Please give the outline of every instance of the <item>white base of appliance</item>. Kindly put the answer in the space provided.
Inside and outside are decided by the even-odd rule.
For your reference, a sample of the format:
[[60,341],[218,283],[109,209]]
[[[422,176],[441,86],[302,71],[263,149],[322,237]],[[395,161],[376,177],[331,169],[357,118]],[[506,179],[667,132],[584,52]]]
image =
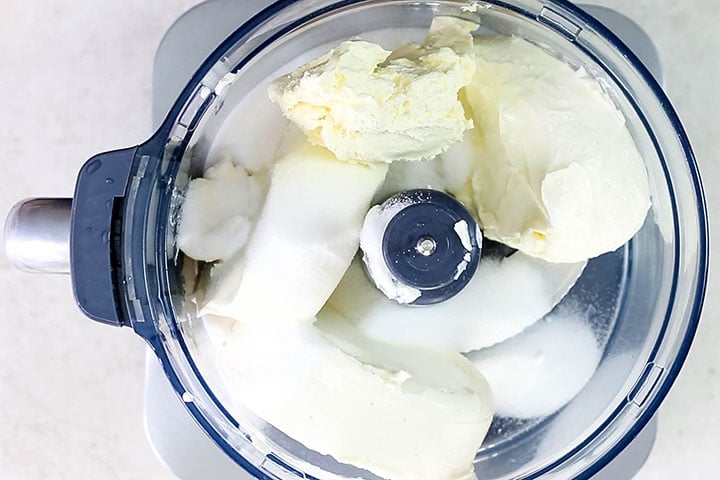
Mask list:
[[[154,354],[148,349],[146,357],[144,413],[147,436],[157,455],[180,480],[250,480],[254,478],[231,460],[204,432],[196,423],[172,388]],[[172,25],[161,42],[155,58],[153,85],[153,124],[157,127],[195,70],[219,43],[253,15],[270,4],[271,0],[208,0],[187,12]],[[650,38],[630,20],[615,11],[603,7],[583,6],[587,11],[602,21],[632,48],[658,80],[663,81],[659,58]],[[655,417],[627,448],[600,472],[592,480],[629,480],[640,470],[652,448],[658,423]]]

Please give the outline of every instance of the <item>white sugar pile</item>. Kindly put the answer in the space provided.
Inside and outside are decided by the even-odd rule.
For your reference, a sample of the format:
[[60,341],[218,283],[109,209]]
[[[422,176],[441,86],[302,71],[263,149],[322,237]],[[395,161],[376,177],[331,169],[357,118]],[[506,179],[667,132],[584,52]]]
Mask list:
[[522,333],[497,345],[470,353],[468,357],[484,375],[491,386],[498,415],[520,418],[527,418],[547,416],[557,411],[574,398],[585,385],[596,370],[602,354],[586,314],[582,312],[566,309],[550,315]]

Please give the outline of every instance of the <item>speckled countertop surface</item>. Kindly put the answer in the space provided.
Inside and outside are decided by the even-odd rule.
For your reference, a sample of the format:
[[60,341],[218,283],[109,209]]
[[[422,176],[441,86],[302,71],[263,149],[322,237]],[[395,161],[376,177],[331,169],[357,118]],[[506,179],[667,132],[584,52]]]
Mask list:
[[[0,192],[0,212],[3,217],[16,200],[34,196],[71,196],[78,167],[92,154],[141,142],[151,133],[150,116],[151,80],[154,53],[164,32],[179,15],[200,1],[196,0],[129,0],[122,2],[83,0],[3,0],[0,6],[0,174],[5,183]],[[68,276],[29,276],[12,270],[4,256],[0,255],[0,474],[1,479],[168,479],[173,478],[152,452],[143,432],[142,407],[144,344],[129,331],[105,327],[84,318],[74,305]],[[655,41],[665,67],[667,91],[690,134],[703,175],[714,234],[713,212],[720,212],[720,175],[718,126],[720,67],[720,4],[715,0],[640,0],[633,2],[605,0],[589,2],[616,8],[641,24]],[[638,480],[720,478],[720,463],[716,457],[720,424],[720,291],[714,281],[719,259],[711,256],[711,276],[702,323],[686,365],[661,410],[659,433],[653,452]]]

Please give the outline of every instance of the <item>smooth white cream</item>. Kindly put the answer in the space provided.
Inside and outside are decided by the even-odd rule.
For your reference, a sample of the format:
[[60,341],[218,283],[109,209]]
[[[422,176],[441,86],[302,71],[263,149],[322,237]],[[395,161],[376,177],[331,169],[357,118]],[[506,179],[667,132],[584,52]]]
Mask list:
[[450,480],[464,478],[471,474],[473,458],[491,423],[493,414],[492,397],[486,381],[470,362],[457,353],[385,344],[364,338],[342,318],[330,310],[325,310],[318,322],[323,330],[308,324],[296,324],[277,329],[252,328],[237,323],[225,342],[219,364],[226,388],[236,392],[241,405],[308,448],[391,480]]
[[227,316],[249,324],[263,324],[311,321],[340,281],[358,248],[361,227],[371,200],[387,171],[386,164],[363,165],[338,161],[327,149],[302,142],[274,164],[268,193],[246,249],[228,261],[214,266],[201,303],[200,313]]
[[577,71],[534,45],[515,37],[480,37],[475,40],[477,71],[472,81],[464,90],[468,110],[475,122],[475,128],[467,134],[476,152],[472,184],[473,200],[486,236],[537,257],[553,262],[578,262],[616,249],[628,241],[642,226],[650,204],[647,176],[642,159],[626,127],[624,118],[595,80],[581,69]]

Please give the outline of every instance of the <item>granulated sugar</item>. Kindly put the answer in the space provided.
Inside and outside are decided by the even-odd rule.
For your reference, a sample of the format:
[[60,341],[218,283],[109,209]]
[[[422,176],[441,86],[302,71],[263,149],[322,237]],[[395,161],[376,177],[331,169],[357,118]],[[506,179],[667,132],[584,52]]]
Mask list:
[[519,418],[543,417],[555,412],[576,396],[593,374],[600,360],[601,352],[586,314],[578,310],[561,309],[540,321],[522,333],[497,345],[471,353],[467,356],[483,374],[491,385],[497,414]]

